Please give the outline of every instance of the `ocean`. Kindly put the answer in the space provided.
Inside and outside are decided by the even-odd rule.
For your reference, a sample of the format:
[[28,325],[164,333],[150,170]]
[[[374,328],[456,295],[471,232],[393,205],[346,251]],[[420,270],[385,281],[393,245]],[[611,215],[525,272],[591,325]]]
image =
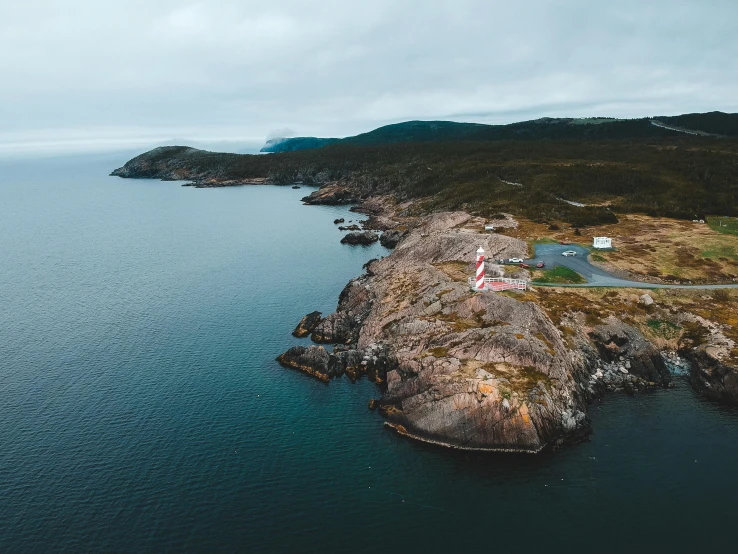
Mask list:
[[269,185],[198,190],[175,183],[108,177],[131,153],[0,161],[0,552],[371,552],[400,549],[410,552],[456,552],[506,549],[681,552],[734,548],[738,487],[738,410],[700,399],[680,376],[674,389],[609,397],[589,408],[594,430],[590,441],[538,456],[461,453],[409,441],[384,429],[382,418],[366,405],[381,394],[373,383],[340,379],[327,384],[279,366],[273,359],[294,344],[310,342],[289,335],[302,316],[311,310],[334,311],[341,290],[369,259],[388,254],[382,246],[342,246],[333,218],[359,219],[345,207],[303,206],[299,199],[311,190]]

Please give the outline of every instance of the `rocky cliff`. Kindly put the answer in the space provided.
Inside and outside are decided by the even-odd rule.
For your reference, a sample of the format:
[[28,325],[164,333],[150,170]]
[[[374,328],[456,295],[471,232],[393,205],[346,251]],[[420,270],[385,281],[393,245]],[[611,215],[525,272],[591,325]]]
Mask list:
[[[321,346],[296,346],[278,357],[280,363],[326,381],[343,374],[354,380],[365,374],[378,383],[383,396],[377,403],[393,429],[404,435],[457,448],[535,452],[549,446],[579,439],[589,431],[586,404],[607,390],[663,386],[671,381],[659,351],[665,346],[692,361],[692,382],[696,389],[715,399],[738,401],[735,361],[737,357],[734,312],[726,308],[721,323],[715,323],[699,302],[683,298],[670,305],[634,309],[634,301],[606,295],[593,304],[593,298],[573,293],[473,293],[467,285],[476,249],[483,245],[489,259],[527,256],[527,243],[505,235],[480,233],[485,221],[463,212],[443,212],[420,218],[407,214],[439,209],[432,202],[419,211],[407,180],[397,186],[393,173],[367,171],[365,165],[343,161],[337,165],[317,163],[310,157],[242,156],[210,153],[184,147],[164,147],[140,155],[112,173],[122,177],[191,180],[195,186],[227,186],[251,183],[290,183],[321,184],[321,188],[302,199],[307,204],[362,203],[355,210],[371,215],[363,229],[382,231],[381,242],[394,250],[388,257],[368,263],[366,274],[346,285],[334,314],[310,314],[297,326],[296,336],[310,336],[315,343],[335,345],[331,353]],[[431,165],[416,163],[419,183],[433,185]],[[678,329],[677,336],[694,338],[677,346],[670,329]],[[644,336],[652,325],[663,337]],[[491,265],[487,274],[503,274],[503,268]],[[527,278],[527,272],[520,269],[514,277]],[[485,183],[485,197],[495,196]]]
[[[366,373],[380,385],[383,394],[379,404],[388,424],[403,435],[451,447],[468,449],[537,452],[546,447],[580,439],[589,432],[586,403],[605,389],[605,384],[659,386],[670,380],[659,352],[634,329],[621,322],[608,322],[588,333],[583,325],[577,341],[568,340],[540,306],[515,293],[473,293],[466,282],[477,247],[482,246],[490,259],[527,256],[526,242],[502,235],[479,233],[481,221],[463,212],[438,213],[416,222],[411,230],[403,230],[391,256],[371,262],[366,274],[350,282],[340,296],[338,309],[316,325],[311,336],[315,342],[339,345],[332,354],[319,347],[294,347],[278,358],[285,367],[304,369],[324,380],[346,373],[353,378]],[[627,363],[631,370],[619,371],[613,363]],[[487,274],[501,273],[501,267],[490,265]]]

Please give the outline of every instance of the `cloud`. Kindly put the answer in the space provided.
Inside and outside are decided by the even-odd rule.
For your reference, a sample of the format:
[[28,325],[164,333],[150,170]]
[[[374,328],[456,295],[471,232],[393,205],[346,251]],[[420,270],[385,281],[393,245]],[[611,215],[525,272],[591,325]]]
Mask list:
[[279,129],[274,129],[267,133],[266,139],[269,140],[276,138],[289,138],[295,136],[295,131],[289,128],[283,128]]
[[194,140],[263,140],[276,134],[338,136],[366,131],[382,124],[411,119],[447,119],[501,123],[544,116],[604,115],[630,117],[712,110],[738,111],[738,34],[731,28],[738,17],[738,5],[733,1],[670,0],[593,2],[582,0],[501,2],[478,0],[375,0],[371,2],[223,0],[219,2],[141,1],[120,2],[30,0],[0,4],[0,135],[4,141],[60,142],[121,132],[123,142],[154,137],[185,137]]

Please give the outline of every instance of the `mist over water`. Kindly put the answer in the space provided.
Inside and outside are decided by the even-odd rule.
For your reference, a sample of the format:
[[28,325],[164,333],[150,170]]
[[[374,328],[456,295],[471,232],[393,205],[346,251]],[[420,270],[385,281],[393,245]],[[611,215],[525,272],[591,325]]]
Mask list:
[[261,186],[199,190],[161,182],[107,177],[129,157],[121,154],[0,162],[0,552],[121,551],[374,552],[387,549],[438,552],[531,548],[564,553],[586,545],[596,552],[651,551],[687,552],[734,547],[735,498],[738,493],[738,411],[701,400],[679,376],[674,389],[628,397],[615,395],[589,408],[595,432],[589,442],[539,456],[460,454],[408,441],[385,430],[380,416],[366,408],[379,389],[365,380],[352,385],[346,378],[325,384],[279,366],[273,359],[293,344],[306,342],[289,336],[298,319],[311,310],[333,311],[342,288],[367,260],[387,253],[379,244],[368,248],[341,246],[333,218],[357,219],[346,207],[303,207],[298,200],[310,190]]

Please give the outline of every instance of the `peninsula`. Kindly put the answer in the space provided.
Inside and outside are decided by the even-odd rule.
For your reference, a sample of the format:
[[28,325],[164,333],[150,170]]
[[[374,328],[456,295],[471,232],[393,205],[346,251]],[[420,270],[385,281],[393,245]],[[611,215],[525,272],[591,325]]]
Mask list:
[[[617,125],[612,120],[526,122],[527,135],[513,139],[467,134],[459,138],[457,124],[441,125],[431,140],[416,137],[404,127],[402,136],[368,143],[327,140],[288,152],[257,156],[210,153],[186,147],[162,147],[140,155],[112,173],[121,177],[185,180],[197,187],[269,184],[321,186],[302,200],[307,204],[350,204],[370,217],[347,243],[381,240],[392,254],[366,264],[366,273],[349,282],[341,294],[336,312],[326,316],[313,312],[297,325],[296,336],[309,336],[314,344],[294,347],[279,356],[280,363],[326,381],[344,374],[353,380],[365,376],[377,382],[381,396],[370,405],[379,409],[392,429],[405,436],[458,449],[533,452],[584,439],[591,430],[586,407],[607,393],[671,386],[673,369],[688,371],[694,388],[714,400],[738,403],[738,294],[729,288],[711,289],[693,287],[718,284],[728,287],[738,283],[738,139],[705,130],[720,117],[728,130],[736,114],[692,114],[673,120],[629,120],[618,133],[592,130],[597,125]],[[573,243],[593,265],[627,285],[571,289],[585,277],[563,266],[538,268],[501,261],[535,259],[537,244]],[[531,282],[527,291],[476,292],[470,286],[476,252],[481,246],[490,261],[488,274]],[[615,249],[588,253],[594,237],[613,237]],[[684,287],[642,291],[637,284]],[[552,124],[566,137],[550,137]],[[701,123],[701,133],[684,133],[691,127]]]

